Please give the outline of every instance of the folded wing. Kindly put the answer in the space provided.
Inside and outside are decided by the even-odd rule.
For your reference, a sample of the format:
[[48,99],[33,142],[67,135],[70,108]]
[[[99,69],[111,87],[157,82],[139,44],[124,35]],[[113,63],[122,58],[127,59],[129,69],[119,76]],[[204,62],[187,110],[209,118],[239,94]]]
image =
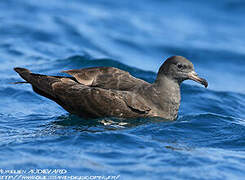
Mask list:
[[127,72],[113,67],[97,67],[93,68],[90,68],[73,70],[63,71],[63,72],[68,74],[72,76],[80,83],[88,86],[95,87],[99,87],[104,89],[108,89],[123,90],[128,91],[133,89],[137,86],[145,85],[150,83],[148,83],[140,79],[134,77]]
[[[123,85],[115,86],[111,85],[107,86],[107,84],[103,82],[102,83],[103,75],[94,75],[94,79],[92,85],[84,82],[85,77],[79,78],[80,74],[73,71],[75,77],[51,76],[31,73],[29,70],[22,68],[15,68],[15,71],[19,73],[22,78],[32,85],[34,91],[39,94],[54,101],[64,108],[64,109],[73,114],[76,114],[82,117],[88,117],[90,118],[111,116],[118,117],[132,117],[147,116],[150,110],[150,108],[146,106],[144,100],[138,95],[131,91],[127,91],[117,90],[124,87]],[[108,81],[113,78],[113,74],[110,72],[114,69],[106,69],[109,71],[108,76],[111,75],[110,79],[104,78]],[[128,82],[130,84],[139,80],[132,78],[128,81],[124,81],[124,84]],[[89,73],[94,74],[101,72],[101,68]],[[109,87],[116,87],[119,89],[109,89]],[[124,71],[122,71],[121,76],[125,75]],[[107,87],[105,88],[99,87],[103,85]],[[119,78],[120,75],[116,75],[115,77]],[[144,81],[140,82],[144,84]],[[88,76],[88,72],[86,69],[87,74]],[[93,83],[97,84],[96,86]]]

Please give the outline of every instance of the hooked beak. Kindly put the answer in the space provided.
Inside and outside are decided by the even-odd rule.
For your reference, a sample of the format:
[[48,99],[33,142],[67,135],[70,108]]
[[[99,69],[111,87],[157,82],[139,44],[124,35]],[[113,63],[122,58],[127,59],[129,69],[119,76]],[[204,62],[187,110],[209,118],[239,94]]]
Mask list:
[[195,71],[193,71],[189,73],[188,74],[189,79],[190,79],[199,83],[205,86],[206,89],[208,86],[208,82],[204,79],[199,77]]

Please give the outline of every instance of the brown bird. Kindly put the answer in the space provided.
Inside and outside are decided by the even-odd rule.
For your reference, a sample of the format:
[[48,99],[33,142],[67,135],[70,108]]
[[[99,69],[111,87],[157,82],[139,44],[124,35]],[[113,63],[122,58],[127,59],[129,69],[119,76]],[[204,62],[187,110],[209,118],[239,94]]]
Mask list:
[[70,113],[86,118],[111,117],[136,118],[137,117],[159,117],[170,120],[175,120],[177,117],[181,98],[180,91],[180,84],[185,80],[190,79],[199,83],[207,87],[209,83],[204,79],[199,77],[194,70],[193,64],[188,60],[181,56],[174,56],[169,58],[163,63],[158,72],[156,80],[152,84],[132,76],[128,72],[112,67],[99,67],[62,71],[72,76],[73,77],[57,76],[51,76],[31,73],[28,69],[22,68],[13,68],[26,82],[31,84],[34,91],[40,95],[50,99],[57,103]]

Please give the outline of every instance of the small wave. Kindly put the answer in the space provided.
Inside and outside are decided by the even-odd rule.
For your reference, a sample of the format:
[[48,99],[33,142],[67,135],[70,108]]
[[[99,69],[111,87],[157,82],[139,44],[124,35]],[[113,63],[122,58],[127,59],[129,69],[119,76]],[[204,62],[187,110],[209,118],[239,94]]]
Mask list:
[[234,117],[241,118],[245,117],[242,115],[245,114],[244,106],[245,102],[245,95],[240,93],[225,91],[217,91],[205,89],[193,86],[190,86],[184,85],[182,89],[182,101],[181,108],[182,106],[181,115],[183,112],[200,113],[207,113],[205,112],[212,113],[221,114],[225,116],[229,116]]

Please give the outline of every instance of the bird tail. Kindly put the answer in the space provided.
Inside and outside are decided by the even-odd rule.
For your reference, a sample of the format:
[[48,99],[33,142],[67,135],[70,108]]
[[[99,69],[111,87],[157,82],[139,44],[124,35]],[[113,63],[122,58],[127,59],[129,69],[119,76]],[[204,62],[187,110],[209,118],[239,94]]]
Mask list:
[[13,69],[26,81],[24,82],[16,82],[16,84],[25,83],[29,83],[31,84],[34,91],[35,92],[38,94],[54,101],[60,105],[69,112],[71,112],[72,111],[70,107],[69,107],[58,98],[60,97],[57,97],[55,92],[53,88],[53,84],[58,82],[62,82],[62,79],[66,78],[70,79],[72,78],[60,76],[50,76],[46,75],[38,74],[33,73],[27,69],[17,67]]
[[31,73],[28,69],[16,67],[16,68],[13,69],[25,80],[27,81],[23,82],[17,82],[13,84],[27,83],[30,83],[28,82],[30,74]]
[[53,93],[52,84],[55,82],[60,81],[58,80],[60,79],[53,76],[46,76],[48,75],[37,74],[31,73],[31,71],[27,69],[23,68],[22,68],[17,67],[13,69],[26,81],[24,82],[16,82],[16,84],[25,83],[29,83],[32,85],[33,89],[35,92],[38,91],[37,93],[40,94],[48,94],[51,96],[55,96]]

